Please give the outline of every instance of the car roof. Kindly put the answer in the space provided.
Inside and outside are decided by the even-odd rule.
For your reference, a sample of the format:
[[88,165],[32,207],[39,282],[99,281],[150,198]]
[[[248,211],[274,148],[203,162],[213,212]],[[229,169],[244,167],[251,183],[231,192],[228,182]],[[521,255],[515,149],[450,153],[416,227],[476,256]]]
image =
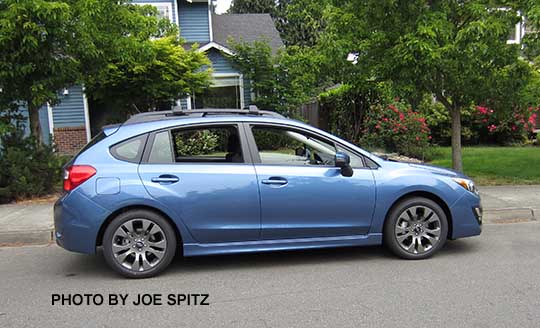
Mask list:
[[262,116],[280,118],[285,118],[284,116],[276,112],[264,110],[259,110],[255,105],[251,105],[245,109],[223,109],[211,108],[205,109],[183,110],[177,107],[168,111],[161,111],[147,112],[133,115],[123,124],[125,125],[146,122],[165,120],[182,118],[193,117],[221,116],[232,115],[236,116],[241,115],[258,116]]

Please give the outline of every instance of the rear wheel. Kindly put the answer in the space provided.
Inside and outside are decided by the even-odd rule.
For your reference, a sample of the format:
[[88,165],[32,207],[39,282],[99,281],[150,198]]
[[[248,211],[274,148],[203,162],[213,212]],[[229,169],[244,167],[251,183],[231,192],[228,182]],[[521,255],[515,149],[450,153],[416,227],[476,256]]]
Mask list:
[[448,224],[447,218],[441,207],[436,203],[430,199],[419,197],[415,197],[406,199],[397,204],[391,211],[385,223],[384,232],[384,238],[386,246],[395,254],[400,257],[407,259],[422,259],[430,257],[442,247],[447,240]]
[[109,266],[119,273],[130,278],[144,278],[156,275],[163,271],[170,263],[175,255],[177,244],[175,232],[167,220],[156,213],[145,210],[133,210],[121,214],[111,222],[104,232],[103,243],[104,255]]

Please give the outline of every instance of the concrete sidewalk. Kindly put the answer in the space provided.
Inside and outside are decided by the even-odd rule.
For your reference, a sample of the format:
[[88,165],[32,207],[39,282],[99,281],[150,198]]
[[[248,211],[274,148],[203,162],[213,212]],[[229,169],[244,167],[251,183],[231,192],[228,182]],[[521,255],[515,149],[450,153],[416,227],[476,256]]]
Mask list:
[[0,205],[0,245],[5,244],[15,244],[19,243],[32,244],[44,244],[50,242],[53,238],[53,231],[54,227],[53,220],[53,206],[54,202],[45,202],[31,203],[27,202],[22,204],[16,204]]
[[[2,228],[0,232],[0,244],[44,244],[52,241],[54,237],[53,230],[53,201],[43,203],[31,203],[0,205],[0,224]],[[540,185],[533,186],[501,186],[479,187],[484,209],[484,223],[509,223],[529,221],[540,218]]]

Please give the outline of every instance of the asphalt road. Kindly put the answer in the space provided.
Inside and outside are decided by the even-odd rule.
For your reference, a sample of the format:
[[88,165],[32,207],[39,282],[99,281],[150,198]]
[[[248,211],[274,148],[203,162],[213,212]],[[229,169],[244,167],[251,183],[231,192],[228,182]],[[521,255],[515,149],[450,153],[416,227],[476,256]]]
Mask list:
[[[178,258],[167,272],[156,278],[144,280],[125,280],[108,269],[101,255],[89,256],[70,253],[55,246],[0,248],[0,327],[280,327],[540,327],[540,222],[499,225],[485,225],[483,236],[450,242],[435,258],[423,261],[398,260],[379,247],[225,256],[186,259]],[[129,293],[126,306],[52,304],[53,293],[99,293],[107,297],[111,293]],[[209,306],[167,305],[167,294],[209,293]],[[163,294],[163,305],[137,306],[132,304],[138,293]]]

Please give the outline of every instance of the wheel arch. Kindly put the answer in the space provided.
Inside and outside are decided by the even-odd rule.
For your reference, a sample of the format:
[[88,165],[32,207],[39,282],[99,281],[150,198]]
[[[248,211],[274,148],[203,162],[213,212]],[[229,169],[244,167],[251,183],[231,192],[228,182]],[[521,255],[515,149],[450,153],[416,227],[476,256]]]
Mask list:
[[[448,229],[447,238],[450,240],[453,232],[453,220],[451,212],[449,207],[445,201],[437,195],[433,193],[427,191],[423,191],[419,190],[420,191],[415,191],[409,192],[403,195],[396,199],[388,209],[385,215],[385,218],[383,224],[383,228],[388,219],[390,214],[395,207],[401,202],[406,199],[416,197],[421,197],[429,199],[433,201],[442,208],[446,216],[448,223]],[[385,234],[383,229],[383,236]]]
[[96,247],[102,245],[103,241],[103,237],[106,229],[109,224],[119,215],[126,212],[133,210],[144,210],[151,211],[161,216],[168,221],[171,226],[172,226],[176,236],[178,245],[183,246],[183,239],[179,228],[172,218],[164,212],[154,207],[146,205],[132,205],[120,208],[110,214],[104,221],[100,226],[96,240]]

